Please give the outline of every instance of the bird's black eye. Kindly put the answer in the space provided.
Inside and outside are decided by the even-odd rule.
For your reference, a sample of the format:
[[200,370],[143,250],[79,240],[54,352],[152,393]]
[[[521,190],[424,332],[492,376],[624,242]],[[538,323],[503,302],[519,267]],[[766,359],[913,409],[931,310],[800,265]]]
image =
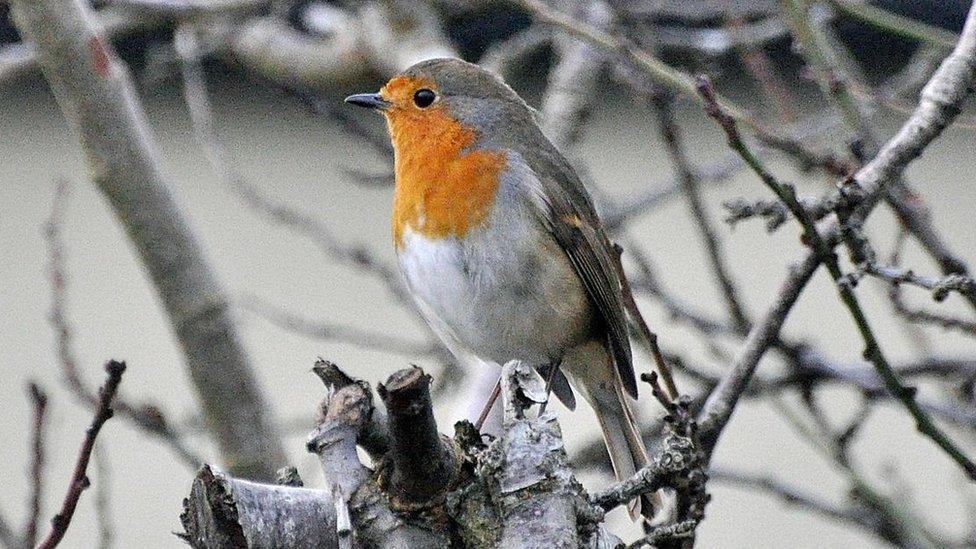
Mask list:
[[425,108],[431,105],[436,98],[435,92],[429,89],[423,88],[416,91],[413,97],[414,103],[421,108]]

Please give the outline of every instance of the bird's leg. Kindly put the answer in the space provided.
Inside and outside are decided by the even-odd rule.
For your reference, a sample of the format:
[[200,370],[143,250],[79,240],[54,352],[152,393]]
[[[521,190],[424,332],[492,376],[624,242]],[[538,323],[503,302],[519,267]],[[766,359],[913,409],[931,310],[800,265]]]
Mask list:
[[482,427],[499,396],[501,388],[500,385],[501,378],[500,375],[497,381],[496,381],[487,401],[478,418],[474,426],[476,430],[480,432]]
[[558,360],[550,363],[546,375],[545,393],[546,397],[545,401],[540,405],[539,412],[540,417],[545,411],[551,395],[552,388],[556,373],[562,360]]

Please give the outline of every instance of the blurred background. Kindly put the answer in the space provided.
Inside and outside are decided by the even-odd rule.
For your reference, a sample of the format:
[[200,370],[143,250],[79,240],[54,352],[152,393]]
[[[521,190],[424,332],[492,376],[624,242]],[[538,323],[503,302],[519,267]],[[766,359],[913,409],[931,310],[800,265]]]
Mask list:
[[[565,38],[514,5],[463,0],[409,6],[404,2],[228,2],[97,1],[94,6],[133,76],[172,193],[235,305],[232,311],[261,387],[282,430],[288,458],[311,486],[321,477],[314,457],[303,449],[324,389],[309,370],[319,356],[374,384],[411,362],[423,366],[437,380],[436,412],[445,431],[468,410],[461,388],[465,383],[413,311],[396,297],[388,281],[335,255],[258,207],[216,168],[196,135],[186,106],[181,59],[171,40],[179,25],[196,24],[215,128],[233,166],[254,191],[324,224],[342,244],[364,246],[382,265],[394,263],[389,227],[392,182],[390,158],[368,142],[385,131],[378,116],[342,106],[346,94],[377,90],[391,73],[427,55],[449,52],[496,67],[534,107],[545,102],[555,66],[566,52]],[[44,231],[60,180],[70,188],[61,222],[66,278],[65,311],[82,377],[92,386],[102,380],[101,364],[112,357],[129,363],[121,391],[135,402],[154,402],[194,451],[212,463],[218,455],[200,427],[199,406],[183,358],[154,288],[121,225],[95,186],[78,143],[0,0],[0,309],[0,437],[0,512],[15,526],[27,516],[30,409],[25,384],[35,380],[51,395],[43,526],[59,504],[91,411],[65,385],[49,314],[52,306],[51,258]],[[705,334],[667,303],[724,325],[730,322],[696,220],[680,192],[653,106],[630,87],[612,55],[595,64],[597,83],[585,91],[585,117],[563,148],[582,169],[602,211],[619,213],[636,204],[614,238],[648,257],[656,277],[655,291],[638,290],[638,302],[667,352],[711,376],[725,372],[742,341],[738,336]],[[619,30],[679,69],[711,75],[717,88],[771,126],[793,129],[809,145],[852,159],[860,146],[842,126],[792,44],[788,26],[776,1],[632,1],[611,1]],[[176,547],[180,507],[195,472],[165,444],[117,418],[100,435],[90,491],[84,494],[64,547],[105,546],[101,523],[110,522],[112,547]],[[918,433],[903,408],[879,398],[851,443],[852,469],[946,544],[976,546],[976,490],[954,464]],[[744,308],[752,316],[763,313],[801,250],[795,223],[768,233],[761,219],[725,224],[726,201],[771,197],[753,174],[735,165],[720,130],[685,96],[673,103],[688,159],[699,170],[728,176],[702,179],[701,193]],[[742,401],[712,460],[724,472],[781,481],[831,506],[848,506],[852,474],[799,434],[791,413],[803,418],[803,396],[789,389],[773,397]],[[809,18],[826,28],[848,58],[847,73],[886,141],[912,109],[920,86],[949,50],[943,45],[894,35],[843,9],[861,2],[825,2],[812,4]],[[716,478],[709,484],[713,499],[699,531],[699,547],[886,547],[888,543],[865,528],[792,504],[754,482],[742,484]],[[976,199],[976,118],[971,108],[906,173],[945,241],[965,262],[976,263],[973,210]],[[885,282],[867,278],[857,290],[891,360],[901,365],[934,358],[974,360],[974,335],[909,321],[894,310]],[[826,273],[819,271],[788,319],[784,333],[837,363],[867,371],[859,338]],[[968,1],[889,1],[873,4],[949,39],[963,27]],[[970,393],[937,377],[919,380],[923,393],[954,408],[962,419],[945,425],[971,454],[976,451],[976,406]],[[406,12],[435,21],[413,35],[369,39],[372,45],[397,44],[392,50],[364,53],[362,42],[343,43],[351,24],[364,33],[377,32],[371,9],[394,23]],[[838,430],[863,411],[863,392],[840,383],[817,384],[816,401]],[[770,167],[806,195],[818,196],[839,179],[767,150]],[[584,406],[572,413],[559,408],[570,457],[590,454],[599,434],[592,413]],[[877,249],[886,255],[897,240],[898,222],[881,208],[867,227]],[[923,290],[905,289],[908,302],[968,319],[973,313],[957,295],[935,305]],[[921,273],[938,274],[938,267],[910,241],[901,262]],[[606,485],[611,476],[591,460],[580,476],[589,487]],[[759,375],[781,374],[786,366],[772,354],[760,364]],[[613,530],[637,536],[625,516],[613,515]],[[649,423],[662,412],[649,398],[640,411]],[[679,374],[681,389],[697,395],[695,375]],[[650,370],[650,359],[638,356],[639,372]]]

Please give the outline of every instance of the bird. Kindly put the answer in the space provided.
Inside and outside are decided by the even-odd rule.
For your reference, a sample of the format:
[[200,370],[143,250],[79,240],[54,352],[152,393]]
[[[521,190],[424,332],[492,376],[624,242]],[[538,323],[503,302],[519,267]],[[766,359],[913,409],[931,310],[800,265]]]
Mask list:
[[[473,63],[453,58],[439,58],[419,62],[389,80],[378,92],[349,95],[344,102],[380,112],[384,116],[394,152],[395,186],[392,213],[392,235],[399,268],[422,316],[458,361],[480,360],[503,364],[516,359],[533,365],[551,381],[547,385],[568,408],[575,409],[575,389],[596,413],[616,479],[625,480],[650,462],[632,408],[638,394],[616,253],[601,223],[592,200],[576,171],[539,128],[536,113],[501,77]],[[630,503],[631,517],[653,516],[651,497]]]

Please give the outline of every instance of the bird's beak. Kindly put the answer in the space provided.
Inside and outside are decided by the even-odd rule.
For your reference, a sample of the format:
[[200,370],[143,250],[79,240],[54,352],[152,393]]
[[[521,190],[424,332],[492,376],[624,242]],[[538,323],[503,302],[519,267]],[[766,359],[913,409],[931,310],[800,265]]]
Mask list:
[[345,98],[344,102],[363,107],[382,111],[390,106],[390,102],[385,100],[377,93],[353,94]]

